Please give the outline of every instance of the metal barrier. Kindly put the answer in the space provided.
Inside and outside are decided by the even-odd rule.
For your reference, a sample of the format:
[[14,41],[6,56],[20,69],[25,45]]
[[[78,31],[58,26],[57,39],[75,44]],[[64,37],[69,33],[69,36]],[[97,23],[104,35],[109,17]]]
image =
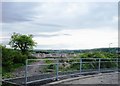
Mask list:
[[39,82],[39,84],[47,83],[52,80],[53,81],[61,79],[64,79],[78,76],[79,78],[81,75],[92,74],[96,73],[107,72],[118,71],[118,62],[120,62],[118,58],[66,58],[50,59],[47,58],[43,59],[27,59],[26,61],[25,72],[24,70],[25,75],[22,77],[15,78],[4,80],[4,82],[18,85],[23,86],[34,86],[29,84],[32,84],[38,82]]
[[[97,73],[101,72],[114,71],[118,70],[118,58],[66,58],[68,59],[64,58],[60,58],[62,59],[27,59],[26,61],[25,78],[25,83],[23,84],[28,84],[41,81],[46,80],[50,80],[50,79],[54,80],[58,80],[62,78],[78,75],[88,73]],[[32,69],[33,68],[39,69],[37,73],[33,72],[32,73],[28,70]]]

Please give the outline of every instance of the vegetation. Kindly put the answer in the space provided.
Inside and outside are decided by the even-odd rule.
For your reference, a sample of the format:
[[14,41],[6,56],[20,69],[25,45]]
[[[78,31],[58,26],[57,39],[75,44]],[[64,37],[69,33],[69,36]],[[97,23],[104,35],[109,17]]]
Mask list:
[[32,50],[33,46],[37,45],[36,44],[32,39],[33,36],[31,35],[24,35],[17,33],[13,33],[13,36],[12,34],[11,39],[9,43],[13,49],[6,48],[5,46],[0,45],[0,49],[2,50],[2,72],[3,78],[6,77],[12,77],[11,72],[20,67],[24,65],[25,65],[25,63],[26,59],[31,58],[36,58],[32,56],[31,55],[29,51],[30,50]]
[[15,70],[15,69],[20,67],[24,65],[25,65],[25,60],[28,58],[36,58],[29,55],[25,55],[23,54],[18,50],[9,49],[4,46],[0,46],[0,47],[2,50],[2,73],[3,77],[11,77],[10,71],[11,72]]
[[36,41],[35,43],[32,38],[34,37],[31,35],[24,35],[17,33],[13,33],[13,36],[12,34],[11,39],[9,43],[11,46],[12,47],[15,49],[20,49],[23,54],[27,53],[28,49],[29,50],[34,48],[32,47],[36,45]]
[[[67,60],[67,58],[61,59],[64,57],[60,58],[59,62],[63,64],[60,64],[59,67],[59,71],[67,71],[65,72],[69,71],[73,71],[80,70],[80,58],[105,58],[100,61],[110,61],[108,62],[101,62],[101,68],[113,68],[117,67],[118,63],[114,62],[111,62],[112,57],[113,58],[118,58],[118,54],[116,53],[104,52],[100,51],[102,52],[95,51],[93,52],[91,52],[79,53],[78,56],[72,58],[74,59],[69,59],[69,56]],[[86,69],[84,70],[88,69],[86,70],[93,69],[98,69],[99,62],[98,64],[99,60],[100,59],[83,59],[84,62],[89,62],[87,63],[82,64],[82,69]],[[47,69],[48,68],[49,70],[49,68],[53,69],[54,67],[52,65],[48,65]],[[45,62],[48,63],[48,64],[52,62],[50,61]],[[108,59],[109,57],[110,59]],[[107,60],[104,60],[105,59]],[[75,63],[76,62],[78,63]]]
[[[101,62],[101,68],[112,68],[116,67],[118,63],[114,62],[110,62],[111,60],[112,59],[107,59],[107,58],[118,58],[118,54],[105,52],[88,52],[86,53],[79,53],[81,54],[77,57],[82,58],[104,58],[104,59],[100,60],[103,61],[104,61],[104,60],[105,59],[107,60],[105,60],[105,61],[109,61],[109,62]],[[95,59],[97,60],[93,59],[90,60],[86,59],[88,60],[84,59],[82,60],[85,62],[93,62],[91,63],[84,63],[82,66],[83,69],[98,69],[98,67],[99,63],[98,65],[99,60]],[[73,63],[75,64],[72,64],[70,68],[79,70],[79,66],[81,66],[77,63]],[[79,61],[80,60],[76,61],[79,62]]]

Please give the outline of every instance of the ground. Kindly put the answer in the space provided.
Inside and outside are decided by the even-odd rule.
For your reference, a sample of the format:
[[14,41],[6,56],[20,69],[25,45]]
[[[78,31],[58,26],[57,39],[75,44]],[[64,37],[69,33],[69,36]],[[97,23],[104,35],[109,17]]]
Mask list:
[[[41,70],[43,70],[41,66],[36,66],[39,64],[43,64],[43,62],[41,61],[36,61],[38,62],[34,62],[30,65],[36,65],[34,66],[28,67],[27,70],[27,74],[30,75],[34,75],[41,74]],[[17,69],[12,73],[14,78],[19,77],[23,77],[25,74],[25,66],[22,67]]]
[[112,73],[102,73],[95,75],[91,77],[80,79],[82,78],[75,80],[64,82],[60,83],[63,84],[118,84],[119,82],[118,81],[119,77],[118,79],[118,73],[116,72]]

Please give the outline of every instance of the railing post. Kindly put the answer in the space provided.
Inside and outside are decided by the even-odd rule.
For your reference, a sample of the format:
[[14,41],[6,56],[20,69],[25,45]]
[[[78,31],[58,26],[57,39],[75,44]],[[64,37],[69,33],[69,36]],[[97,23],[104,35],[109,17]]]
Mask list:
[[101,69],[101,58],[99,58],[99,65],[98,70],[100,73]]
[[117,66],[116,70],[118,71],[118,66],[119,66],[118,62],[118,58],[116,58],[116,61],[117,65],[115,66]]
[[27,71],[28,59],[26,60],[25,71],[25,85],[27,85]]
[[80,58],[80,75],[82,71],[82,58]]
[[56,80],[60,80],[58,79],[59,73],[59,59],[57,59],[56,68]]

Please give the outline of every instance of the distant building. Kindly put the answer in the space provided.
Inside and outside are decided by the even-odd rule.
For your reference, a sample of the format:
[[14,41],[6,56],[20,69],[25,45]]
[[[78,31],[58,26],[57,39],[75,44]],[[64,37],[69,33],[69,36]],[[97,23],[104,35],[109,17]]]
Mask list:
[[42,58],[51,57],[75,57],[78,56],[74,53],[70,54],[64,53],[58,54],[60,53],[51,53],[47,54],[43,53],[35,53],[31,55],[34,56],[38,58]]

